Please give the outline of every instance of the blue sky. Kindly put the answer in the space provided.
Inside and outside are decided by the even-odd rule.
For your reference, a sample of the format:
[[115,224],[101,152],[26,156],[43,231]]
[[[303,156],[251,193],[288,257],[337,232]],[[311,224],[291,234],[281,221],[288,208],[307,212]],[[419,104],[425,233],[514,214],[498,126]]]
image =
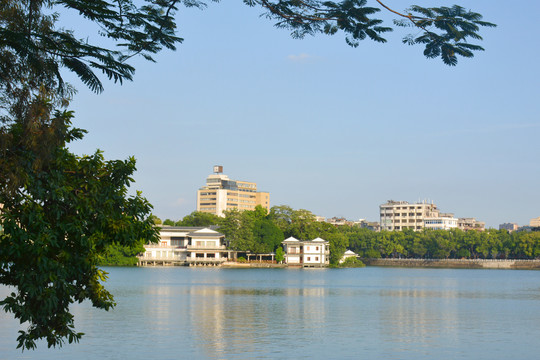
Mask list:
[[[135,155],[138,170],[133,188],[141,191],[154,206],[154,213],[161,218],[179,219],[196,209],[196,192],[217,163],[224,166],[224,173],[235,179],[257,182],[260,190],[270,192],[271,204],[307,209],[320,216],[378,221],[379,205],[390,199],[410,201],[433,200],[443,212],[452,212],[459,217],[475,217],[493,228],[504,222],[527,224],[531,218],[540,216],[540,72],[538,67],[540,30],[536,24],[540,3],[479,0],[460,4],[483,14],[485,20],[499,24],[495,29],[482,29],[484,51],[469,59],[461,59],[457,67],[448,67],[439,60],[424,59],[421,48],[400,44],[408,29],[400,29],[389,35],[387,45],[365,41],[357,48],[348,47],[341,35],[308,37],[302,40],[291,39],[287,31],[274,28],[271,22],[258,16],[262,10],[246,7],[241,1],[213,3],[205,10],[181,9],[177,17],[180,36],[185,39],[176,52],[165,51],[156,56],[157,64],[137,59],[135,81],[121,85],[105,82],[105,93],[94,95],[76,80],[72,81],[79,91],[72,104],[76,126],[90,130],[85,139],[70,146],[78,154],[89,154],[99,147],[110,160]],[[419,5],[455,4],[447,1],[421,1]],[[382,13],[390,21],[393,17]]]

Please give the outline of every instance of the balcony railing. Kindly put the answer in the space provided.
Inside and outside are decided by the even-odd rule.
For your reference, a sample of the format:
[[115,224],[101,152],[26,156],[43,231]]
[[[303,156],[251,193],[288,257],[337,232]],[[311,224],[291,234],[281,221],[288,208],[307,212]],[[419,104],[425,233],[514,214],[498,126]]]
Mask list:
[[224,245],[216,246],[210,245],[202,246],[192,245],[188,245],[187,248],[187,250],[226,250],[226,246]]
[[157,255],[159,256],[139,256],[139,259],[143,260],[152,261],[161,261],[165,260],[176,261],[182,261],[186,260],[186,256],[161,256]]
[[185,260],[189,263],[197,262],[200,263],[204,262],[211,263],[219,263],[227,261],[227,259],[225,258],[202,258],[198,257],[196,258],[188,258]]

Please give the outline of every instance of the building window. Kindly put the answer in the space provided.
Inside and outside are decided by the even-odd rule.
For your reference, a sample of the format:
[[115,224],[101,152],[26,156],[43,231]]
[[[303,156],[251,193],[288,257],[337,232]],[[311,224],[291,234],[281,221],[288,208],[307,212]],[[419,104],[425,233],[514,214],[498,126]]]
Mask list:
[[307,261],[311,261],[310,257],[307,257]]

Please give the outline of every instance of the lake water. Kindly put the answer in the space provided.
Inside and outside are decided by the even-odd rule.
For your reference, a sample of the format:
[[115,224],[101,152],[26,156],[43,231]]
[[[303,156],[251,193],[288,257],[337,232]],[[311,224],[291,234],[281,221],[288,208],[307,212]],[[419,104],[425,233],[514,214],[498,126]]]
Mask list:
[[[107,268],[110,274],[106,286],[115,296],[118,306],[110,312],[94,309],[89,304],[73,305],[77,330],[86,333],[79,344],[67,344],[61,349],[48,349],[42,342],[36,351],[15,350],[18,324],[9,314],[0,311],[0,359],[272,359],[276,358],[383,359],[538,359],[540,347],[540,271],[496,270],[405,269],[371,267],[356,269],[232,269],[175,267],[171,268]],[[4,297],[8,290],[0,286],[0,296]]]

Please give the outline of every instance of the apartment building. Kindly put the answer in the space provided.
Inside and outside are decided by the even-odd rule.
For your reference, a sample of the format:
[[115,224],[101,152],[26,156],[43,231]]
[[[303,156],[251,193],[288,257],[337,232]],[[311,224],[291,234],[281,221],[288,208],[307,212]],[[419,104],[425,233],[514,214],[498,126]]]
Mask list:
[[415,231],[422,230],[425,226],[425,219],[439,218],[440,213],[435,204],[425,201],[417,203],[409,203],[406,201],[397,201],[389,200],[387,203],[380,205],[380,229],[389,231],[411,229]]
[[506,230],[510,232],[518,230],[519,227],[517,223],[504,223],[499,225],[499,230]]
[[257,183],[238,180],[231,180],[228,176],[223,174],[223,166],[216,165],[213,169],[213,174],[209,175],[206,180],[206,185],[200,188],[197,193],[197,211],[215,214],[222,217],[224,211],[229,209],[248,210],[254,210],[258,204],[269,211],[270,207],[269,192],[257,192]]
[[538,218],[534,218],[530,220],[529,226],[532,227],[540,227],[540,217],[536,217]]
[[458,228],[465,231],[472,230],[481,231],[485,231],[485,222],[483,222],[479,221],[474,218],[459,218],[458,223]]

